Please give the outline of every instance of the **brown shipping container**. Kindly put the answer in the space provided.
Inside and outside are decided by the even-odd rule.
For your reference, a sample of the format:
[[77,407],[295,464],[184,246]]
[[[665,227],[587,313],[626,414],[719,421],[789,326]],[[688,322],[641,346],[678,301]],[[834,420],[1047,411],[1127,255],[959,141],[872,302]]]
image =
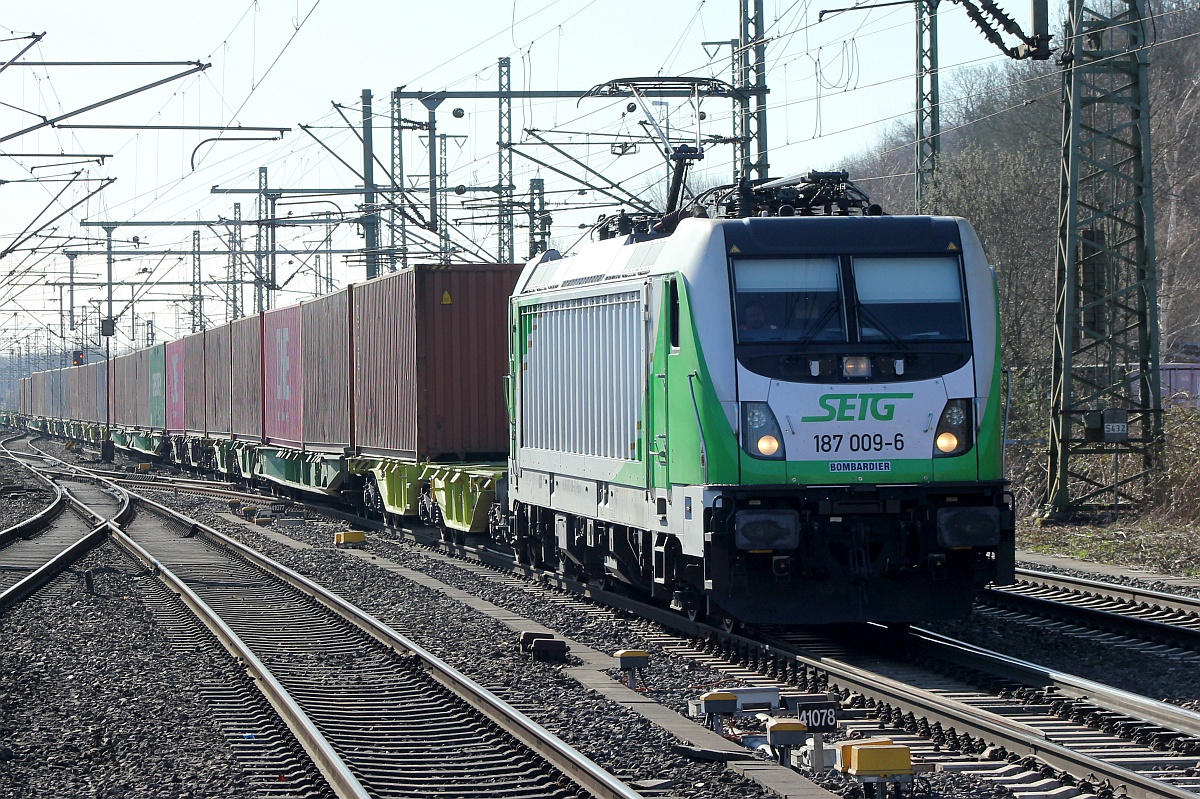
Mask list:
[[301,304],[303,383],[303,439],[305,448],[339,452],[352,444],[350,440],[350,403],[351,357],[349,321],[353,287]]
[[184,412],[185,426],[189,433],[203,435],[206,429],[206,424],[205,343],[205,333],[197,333],[183,338],[184,350],[184,376],[185,408]]
[[227,436],[231,429],[231,371],[230,326],[225,325],[205,331],[204,356],[205,395],[207,436]]
[[232,401],[232,432],[235,438],[253,441],[262,441],[262,321],[261,314],[233,321],[230,325],[232,360],[231,389]]
[[30,377],[31,383],[31,413],[36,416],[45,416],[45,375],[42,373],[35,373]]
[[51,418],[62,419],[69,418],[69,384],[65,369],[55,369],[48,372],[47,392],[48,404],[48,414]]
[[116,376],[113,414],[114,424],[130,427],[148,428],[150,424],[149,393],[149,369],[150,349],[144,349],[118,357],[115,361]]
[[65,368],[63,372],[65,376],[66,386],[67,405],[64,417],[75,420],[82,420],[87,419],[85,415],[87,390],[87,371],[85,367],[76,366]]
[[112,420],[114,425],[128,427],[136,425],[136,416],[137,412],[135,391],[131,389],[135,382],[135,375],[134,366],[136,358],[136,352],[123,355],[113,358],[114,389],[113,396],[113,413]]
[[520,265],[489,265],[421,266],[353,287],[355,442],[361,453],[390,454],[418,460],[468,460],[504,458],[508,450],[508,431],[502,380],[507,371],[507,301],[522,269]]

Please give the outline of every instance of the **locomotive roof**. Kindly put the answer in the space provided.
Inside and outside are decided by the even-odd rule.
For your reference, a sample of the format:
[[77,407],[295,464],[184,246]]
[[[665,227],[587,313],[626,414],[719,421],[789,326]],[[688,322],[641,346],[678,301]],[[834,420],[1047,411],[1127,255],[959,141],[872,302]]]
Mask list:
[[591,243],[575,255],[564,257],[552,249],[528,263],[517,285],[516,294],[562,289],[653,274],[686,271],[688,265],[698,263],[699,253],[719,239],[728,255],[770,257],[838,254],[923,254],[962,251],[958,217],[908,216],[799,216],[795,217],[755,217],[739,219],[684,218],[671,235],[628,235]]

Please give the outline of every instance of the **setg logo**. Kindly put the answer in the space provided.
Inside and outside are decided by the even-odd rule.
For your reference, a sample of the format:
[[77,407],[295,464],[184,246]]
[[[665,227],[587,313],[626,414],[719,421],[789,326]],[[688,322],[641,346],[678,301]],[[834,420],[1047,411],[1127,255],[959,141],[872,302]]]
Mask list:
[[869,417],[878,421],[889,421],[893,419],[896,406],[895,400],[914,398],[912,393],[836,393],[822,395],[817,402],[826,411],[825,415],[803,416],[801,422],[828,422],[833,421],[848,422],[865,420]]

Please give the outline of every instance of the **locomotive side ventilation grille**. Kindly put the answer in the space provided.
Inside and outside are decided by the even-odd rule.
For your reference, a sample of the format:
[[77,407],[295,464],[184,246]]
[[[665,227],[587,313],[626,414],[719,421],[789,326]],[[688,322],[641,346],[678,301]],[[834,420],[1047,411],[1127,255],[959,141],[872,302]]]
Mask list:
[[521,446],[617,460],[638,460],[637,443],[641,419],[643,363],[643,337],[640,293],[625,292],[552,302],[521,308],[522,329],[527,337],[521,372]]

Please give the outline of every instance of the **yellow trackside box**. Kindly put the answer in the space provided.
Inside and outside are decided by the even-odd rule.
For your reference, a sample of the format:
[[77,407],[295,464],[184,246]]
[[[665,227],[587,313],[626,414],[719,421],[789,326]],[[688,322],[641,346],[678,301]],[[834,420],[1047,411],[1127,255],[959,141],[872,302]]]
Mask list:
[[714,714],[721,715],[731,715],[736,713],[738,709],[738,701],[735,693],[719,691],[711,691],[702,695],[699,700],[700,712],[706,715]]
[[335,532],[334,537],[335,546],[357,546],[365,544],[365,532],[358,530],[343,531]]
[[892,739],[887,737],[877,737],[866,739],[846,739],[833,744],[836,748],[836,766],[839,771],[846,772],[851,766],[851,751],[854,746],[877,746],[892,745]]
[[892,745],[855,746],[851,748],[851,763],[848,773],[854,776],[865,777],[893,777],[912,774],[911,753],[908,746]]
[[807,726],[794,719],[772,718],[766,722],[767,739],[770,746],[802,746],[807,740],[809,735]]

